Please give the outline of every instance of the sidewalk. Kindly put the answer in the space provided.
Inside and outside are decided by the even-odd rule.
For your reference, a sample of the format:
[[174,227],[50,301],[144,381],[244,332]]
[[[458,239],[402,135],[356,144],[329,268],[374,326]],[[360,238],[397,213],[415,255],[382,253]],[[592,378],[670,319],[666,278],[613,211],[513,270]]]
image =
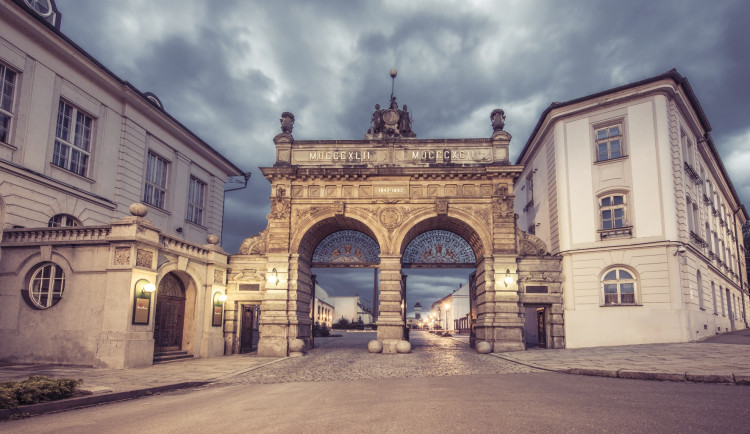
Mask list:
[[82,379],[81,390],[92,392],[88,396],[21,407],[15,410],[0,410],[0,420],[6,419],[15,413],[38,414],[138,397],[165,391],[198,386],[257,369],[286,358],[260,357],[245,354],[210,358],[188,359],[158,364],[140,368],[120,369],[95,368],[83,366],[44,364],[17,364],[0,362],[0,382],[22,380],[33,375]]
[[690,343],[655,344],[553,350],[535,349],[522,352],[493,353],[492,355],[510,361],[545,370],[564,373],[636,379],[722,383],[730,383],[750,385],[750,329],[716,336],[702,342]]

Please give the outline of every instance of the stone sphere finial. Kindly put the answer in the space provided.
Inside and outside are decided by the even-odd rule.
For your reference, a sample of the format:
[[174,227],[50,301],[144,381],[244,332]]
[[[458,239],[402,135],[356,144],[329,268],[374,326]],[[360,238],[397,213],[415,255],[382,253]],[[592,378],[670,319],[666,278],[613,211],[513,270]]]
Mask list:
[[148,210],[145,204],[136,202],[130,205],[129,208],[131,215],[138,217],[145,217],[147,214]]
[[381,341],[377,340],[370,340],[368,344],[368,351],[371,353],[381,353],[383,350],[383,345]]
[[206,238],[206,240],[208,243],[209,244],[214,245],[218,244],[219,240],[219,239],[218,235],[214,234],[208,234]]

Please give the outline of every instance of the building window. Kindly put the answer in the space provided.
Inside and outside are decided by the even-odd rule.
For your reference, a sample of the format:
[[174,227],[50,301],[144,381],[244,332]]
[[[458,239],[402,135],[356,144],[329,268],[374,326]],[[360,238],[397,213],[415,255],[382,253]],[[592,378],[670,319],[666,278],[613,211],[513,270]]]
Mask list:
[[600,198],[600,205],[601,229],[611,229],[626,227],[626,212],[625,195],[611,195]]
[[203,221],[204,200],[206,184],[191,176],[190,180],[187,219],[189,221],[201,225]]
[[149,151],[147,161],[146,180],[144,194],[144,202],[162,209],[165,208],[165,202],[168,162],[159,156]]
[[716,291],[714,282],[711,282],[712,297],[713,303],[713,313],[718,316],[717,300],[716,295]]
[[53,263],[48,263],[41,266],[35,271],[30,280],[29,297],[37,308],[46,309],[53,306],[61,299],[65,284],[65,276],[61,267]]
[[699,300],[699,307],[700,309],[704,309],[703,291],[702,284],[702,276],[700,271],[697,271],[696,275],[697,279],[698,296]]
[[598,129],[595,131],[597,155],[597,161],[605,161],[623,156],[622,147],[622,129],[620,124]]
[[684,130],[681,134],[681,144],[683,152],[683,156],[684,162],[690,164],[688,165],[693,166],[693,153],[694,149],[692,141],[688,137]]
[[636,305],[635,291],[637,281],[631,272],[621,268],[616,268],[606,272],[602,280],[604,295],[604,306],[619,305]]
[[705,225],[705,234],[707,245],[709,252],[713,252],[714,251],[714,247],[712,244],[711,234],[710,227],[708,222],[706,222]]
[[525,186],[526,192],[526,204],[524,207],[523,212],[527,212],[534,207],[533,187],[533,170],[526,178],[526,182]]
[[721,303],[721,306],[722,316],[726,316],[726,310],[724,298],[723,290],[721,286],[719,286],[719,295]]
[[84,177],[87,176],[87,170],[89,165],[93,119],[75,107],[61,100],[59,104],[56,132],[56,137],[52,162],[56,165]]
[[10,139],[10,130],[12,118],[12,113],[14,97],[16,73],[8,68],[4,65],[0,63],[0,142],[5,143],[9,143]]
[[48,222],[48,227],[76,226],[80,226],[80,221],[74,217],[70,215],[66,214],[55,214]]

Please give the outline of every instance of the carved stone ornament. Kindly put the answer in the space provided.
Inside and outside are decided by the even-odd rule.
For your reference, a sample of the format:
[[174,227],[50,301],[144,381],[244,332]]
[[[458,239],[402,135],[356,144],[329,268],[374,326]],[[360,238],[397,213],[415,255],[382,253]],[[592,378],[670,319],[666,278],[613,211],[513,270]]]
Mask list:
[[271,212],[270,217],[273,219],[284,219],[289,217],[290,209],[291,205],[289,199],[281,198],[271,198]]
[[291,134],[293,129],[295,119],[293,114],[289,112],[283,112],[280,120],[282,132],[287,134]]
[[258,254],[263,255],[267,250],[267,246],[269,230],[266,227],[263,231],[256,235],[248,238],[243,241],[239,249],[239,253],[247,255],[252,254]]
[[114,255],[114,265],[129,265],[130,263],[131,251],[130,247],[116,247]]
[[495,132],[503,130],[505,123],[505,117],[504,110],[500,109],[496,109],[491,112],[490,118],[493,129]]
[[397,209],[392,207],[388,207],[381,210],[379,214],[379,221],[385,228],[390,229],[394,229],[400,225],[403,220],[402,213]]
[[513,217],[514,213],[514,196],[508,194],[508,190],[507,186],[500,186],[498,189],[498,195],[497,199],[493,204],[493,214],[495,218],[501,219],[505,220]]
[[345,205],[343,201],[334,201],[333,206],[334,204],[334,211],[335,215],[340,216],[344,215],[345,209]]
[[148,268],[152,268],[153,258],[153,253],[147,250],[137,249],[136,260],[136,266]]
[[516,232],[518,243],[518,253],[522,256],[543,256],[548,254],[547,246],[542,240],[534,235],[525,232],[517,228]]
[[435,201],[435,210],[438,215],[443,215],[447,214],[448,210],[448,200],[444,199],[439,199]]
[[223,285],[224,283],[224,274],[223,270],[215,269],[214,272],[214,283]]

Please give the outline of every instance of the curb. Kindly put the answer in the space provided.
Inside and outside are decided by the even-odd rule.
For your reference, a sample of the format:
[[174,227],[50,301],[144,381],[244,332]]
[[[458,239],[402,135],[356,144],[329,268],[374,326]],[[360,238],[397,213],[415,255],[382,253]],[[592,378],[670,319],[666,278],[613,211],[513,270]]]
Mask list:
[[496,353],[489,353],[494,356],[510,362],[544,371],[575,375],[597,376],[602,377],[645,380],[652,381],[666,381],[721,384],[728,384],[745,385],[750,386],[750,374],[714,373],[693,373],[689,372],[685,373],[660,371],[642,371],[622,368],[616,369],[592,368],[551,368],[526,362],[522,362],[510,357],[500,355]]
[[0,409],[0,420],[6,420],[15,415],[36,415],[78,408],[86,407],[118,401],[134,399],[158,393],[175,390],[201,386],[211,383],[207,381],[196,381],[192,382],[185,382],[148,388],[127,391],[85,396],[81,397],[21,406],[14,409]]

